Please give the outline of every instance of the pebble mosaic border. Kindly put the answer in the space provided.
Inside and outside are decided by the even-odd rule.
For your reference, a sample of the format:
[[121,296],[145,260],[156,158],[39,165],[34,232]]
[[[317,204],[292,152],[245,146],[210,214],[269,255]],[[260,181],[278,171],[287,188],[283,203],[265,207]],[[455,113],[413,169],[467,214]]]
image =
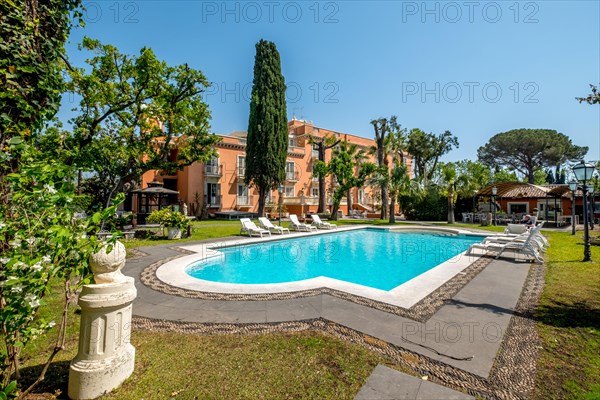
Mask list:
[[492,259],[483,257],[475,261],[461,272],[438,288],[409,309],[404,308],[326,287],[314,289],[290,292],[258,294],[236,294],[205,292],[195,291],[181,288],[164,283],[156,275],[157,269],[163,264],[182,256],[178,255],[154,263],[145,268],[140,275],[141,282],[146,286],[156,291],[171,295],[188,298],[206,300],[249,301],[289,300],[326,294],[385,312],[423,322],[427,320],[490,263]]
[[[535,321],[535,310],[544,285],[545,268],[543,264],[531,264],[529,273],[492,368],[487,379],[395,345],[321,318],[312,320],[271,323],[238,324],[234,323],[193,323],[159,320],[135,316],[132,321],[134,329],[161,332],[173,332],[208,335],[221,334],[257,334],[281,332],[295,332],[311,330],[326,333],[343,340],[358,344],[384,355],[400,365],[445,386],[487,399],[525,399],[534,387],[537,355],[540,344]],[[238,295],[196,292],[167,285],[156,278],[155,271],[160,265],[180,256],[175,256],[148,266],[141,274],[141,281],[152,289],[173,295],[192,298],[222,300],[263,300],[286,299],[328,294],[374,308],[424,322],[492,261],[484,256],[408,310],[398,307],[326,288],[297,292],[262,295]]]

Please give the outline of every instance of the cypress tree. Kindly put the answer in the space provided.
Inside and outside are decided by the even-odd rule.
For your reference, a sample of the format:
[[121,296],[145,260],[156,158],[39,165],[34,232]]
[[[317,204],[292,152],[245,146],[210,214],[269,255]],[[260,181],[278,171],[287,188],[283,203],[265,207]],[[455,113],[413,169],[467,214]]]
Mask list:
[[281,72],[280,57],[274,43],[262,40],[256,44],[256,50],[253,85],[251,98],[246,151],[246,166],[245,183],[257,187],[259,195],[258,215],[264,215],[265,198],[268,192],[278,187],[285,179],[285,166],[287,154],[288,140],[287,114],[285,96],[286,88],[284,78]]

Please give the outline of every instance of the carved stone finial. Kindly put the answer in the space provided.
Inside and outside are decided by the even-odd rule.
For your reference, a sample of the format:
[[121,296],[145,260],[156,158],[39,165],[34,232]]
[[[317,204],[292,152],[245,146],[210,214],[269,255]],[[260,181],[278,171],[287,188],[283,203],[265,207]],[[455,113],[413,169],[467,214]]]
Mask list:
[[94,275],[96,284],[120,283],[125,281],[126,277],[121,273],[121,269],[124,267],[126,260],[126,250],[124,244],[118,241],[112,246],[112,251],[107,254],[108,244],[102,247],[98,252],[91,255],[90,260],[90,266]]

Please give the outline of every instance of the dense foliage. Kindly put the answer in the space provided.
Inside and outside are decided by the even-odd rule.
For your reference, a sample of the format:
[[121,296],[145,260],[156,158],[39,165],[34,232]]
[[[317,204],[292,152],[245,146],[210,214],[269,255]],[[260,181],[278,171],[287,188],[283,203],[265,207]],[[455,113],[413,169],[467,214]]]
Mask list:
[[274,189],[285,180],[285,168],[288,144],[287,114],[285,94],[286,86],[281,70],[280,56],[274,43],[262,40],[256,44],[256,50],[253,85],[251,97],[246,153],[246,162],[245,183],[253,185],[257,187],[259,194],[258,215],[263,216],[266,196],[269,191]]
[[484,164],[490,167],[506,167],[519,173],[526,177],[528,183],[535,184],[535,173],[549,167],[555,167],[556,174],[560,176],[560,169],[567,161],[576,161],[583,158],[588,150],[588,146],[575,146],[567,136],[554,130],[544,129],[517,129],[506,132],[496,134],[483,146],[478,149],[478,158]]
[[[370,121],[374,129],[375,139],[375,146],[371,149],[371,153],[375,155],[378,168],[380,174],[389,169],[389,154],[391,150],[389,138],[395,135],[402,135],[404,131],[398,123],[396,115],[389,118],[381,118]],[[387,179],[379,179],[379,185],[383,207],[381,209],[381,219],[386,219],[388,215],[389,191]]]
[[[0,1],[0,148],[5,149],[11,137],[20,136],[26,139],[41,128],[44,122],[55,114],[59,108],[63,85],[60,59],[64,56],[64,43],[70,31],[73,12],[77,10],[81,2],[77,0],[49,0],[44,2],[30,1]],[[0,168],[15,167],[18,159],[12,158],[10,164],[4,156],[0,161]]]
[[436,186],[432,185],[424,190],[420,195],[399,195],[401,205],[406,218],[419,221],[441,221],[446,219],[448,210],[447,198]]
[[417,128],[413,128],[408,134],[408,141],[407,148],[408,152],[413,158],[414,173],[417,179],[426,187],[437,170],[438,163],[441,157],[446,154],[454,148],[459,146],[458,138],[449,131],[443,133],[436,136],[432,133],[427,133]]
[[327,169],[325,163],[325,158],[326,150],[330,149],[338,145],[342,141],[333,135],[328,135],[321,137],[314,135],[309,135],[309,142],[317,152],[318,158],[315,162],[313,159],[313,177],[317,177],[318,181],[318,192],[319,192],[317,213],[326,213],[326,185],[325,178],[327,174]]
[[181,229],[185,229],[190,225],[190,221],[185,215],[180,212],[171,210],[170,208],[163,208],[163,209],[154,211],[147,217],[146,221],[150,223],[156,223],[161,225],[164,227],[175,227]]
[[368,178],[375,170],[376,166],[371,163],[362,163],[358,165],[358,173],[355,175],[355,164],[353,156],[357,151],[356,146],[348,143],[347,141],[342,141],[334,150],[330,161],[326,166],[327,174],[332,175],[337,183],[333,193],[333,202],[331,216],[333,219],[337,219],[337,215],[342,198],[348,195],[351,188],[363,186]]
[[[55,326],[56,321],[45,321],[36,317],[38,308],[43,305],[43,298],[48,293],[50,281],[57,279],[64,281],[65,299],[65,311],[57,326],[61,333],[66,327],[68,301],[72,301],[79,285],[89,282],[88,258],[91,252],[97,250],[98,243],[91,234],[99,230],[99,223],[114,213],[115,207],[110,207],[86,219],[75,218],[78,208],[73,184],[69,178],[75,172],[69,167],[41,156],[38,151],[13,137],[11,149],[22,152],[18,171],[5,177],[0,195],[0,320],[2,324],[2,338],[4,346],[1,352],[2,385],[6,386],[13,378],[19,378],[19,355],[22,348],[31,340]],[[62,346],[59,334],[59,342],[49,358],[49,363]]]
[[220,140],[217,136],[209,133],[210,111],[201,96],[208,84],[202,72],[191,68],[186,64],[173,67],[157,59],[150,48],[142,48],[138,56],[122,54],[113,46],[104,44],[86,37],[79,48],[94,54],[87,61],[87,68],[70,68],[68,88],[81,98],[73,123],[75,127],[73,134],[66,133],[61,143],[66,149],[82,149],[74,153],[67,153],[66,162],[92,174],[87,189],[95,198],[95,205],[105,206],[114,192],[134,187],[142,173],[151,170],[160,170],[171,174],[197,161],[205,161],[215,154],[213,145]]

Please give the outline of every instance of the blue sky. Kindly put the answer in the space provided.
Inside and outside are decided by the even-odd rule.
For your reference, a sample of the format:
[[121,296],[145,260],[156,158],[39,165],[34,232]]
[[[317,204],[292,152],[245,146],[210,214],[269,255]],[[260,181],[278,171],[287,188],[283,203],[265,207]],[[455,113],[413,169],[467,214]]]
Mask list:
[[[367,137],[373,137],[371,119],[396,115],[404,128],[418,128],[438,134],[448,129],[459,138],[460,147],[446,156],[445,160],[476,159],[476,151],[494,134],[517,128],[552,128],[571,137],[575,144],[589,146],[588,160],[600,160],[600,106],[581,105],[573,98],[589,94],[589,83],[600,83],[600,1],[481,2],[477,1],[256,1],[86,1],[85,28],[72,31],[67,53],[75,65],[82,65],[84,56],[75,49],[84,35],[115,45],[123,52],[136,54],[142,46],[151,47],[158,56],[172,65],[184,63],[201,70],[213,85],[204,96],[212,111],[212,131],[223,134],[238,130],[246,130],[256,42],[262,38],[275,42],[281,55],[282,68],[288,87],[288,116],[313,121],[317,126]],[[65,121],[73,104],[66,98],[60,116]]]

